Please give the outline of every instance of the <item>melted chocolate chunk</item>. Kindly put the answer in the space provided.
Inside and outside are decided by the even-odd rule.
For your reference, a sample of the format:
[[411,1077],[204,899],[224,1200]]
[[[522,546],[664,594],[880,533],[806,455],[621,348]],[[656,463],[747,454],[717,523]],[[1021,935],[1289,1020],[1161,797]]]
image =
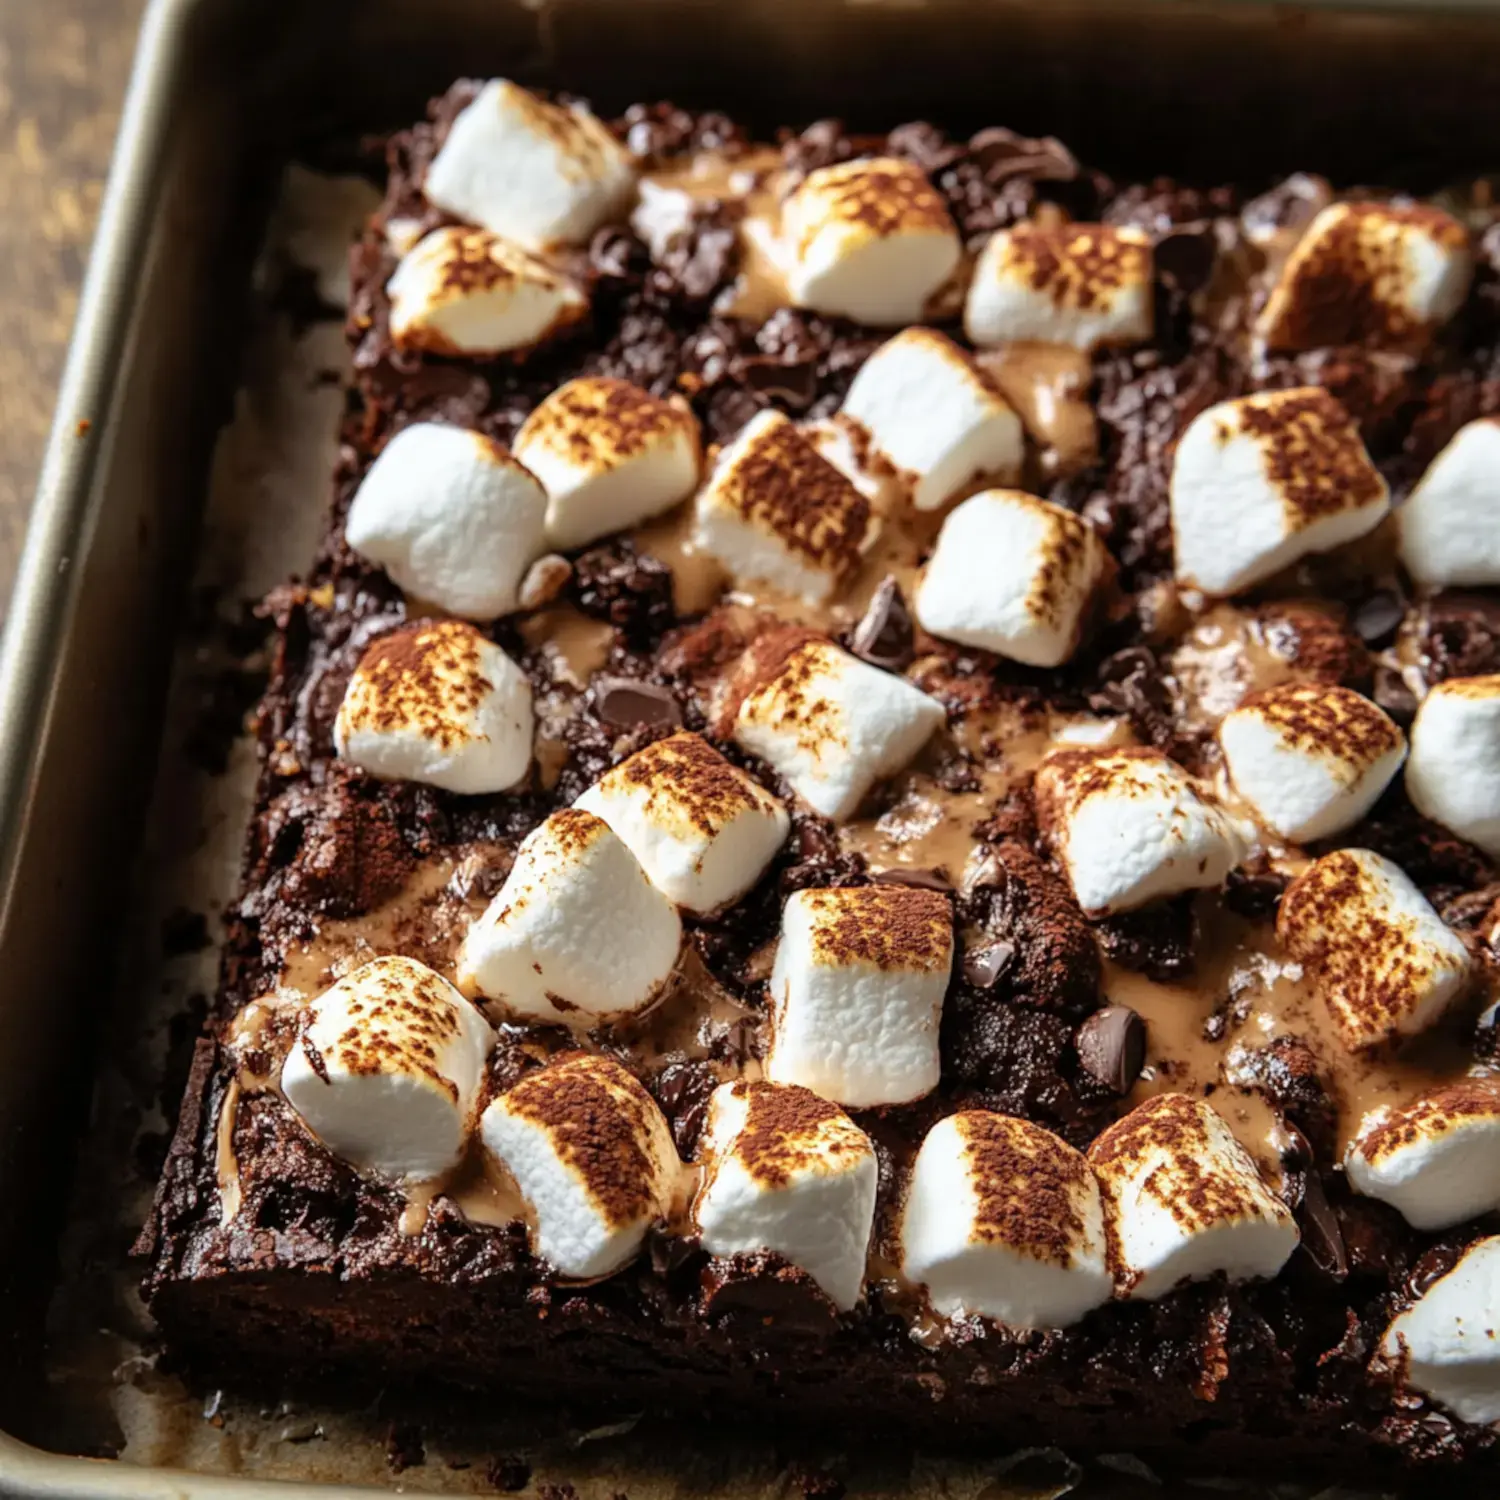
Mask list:
[[894,672],[903,672],[914,658],[914,628],[909,609],[895,577],[887,576],[876,589],[864,614],[852,632],[848,646],[853,654],[882,669]]
[[593,685],[593,698],[596,715],[605,722],[623,727],[642,726],[654,729],[679,728],[683,722],[681,708],[670,690],[657,684],[637,679],[618,677],[604,677]]
[[1146,1026],[1140,1015],[1128,1006],[1110,1005],[1090,1016],[1079,1028],[1075,1042],[1081,1066],[1094,1078],[1117,1095],[1123,1097],[1134,1085],[1144,1064],[1146,1044]]
[[1217,238],[1211,222],[1197,222],[1172,228],[1155,243],[1154,262],[1157,274],[1174,290],[1183,294],[1192,294],[1207,285],[1212,275],[1217,255]]

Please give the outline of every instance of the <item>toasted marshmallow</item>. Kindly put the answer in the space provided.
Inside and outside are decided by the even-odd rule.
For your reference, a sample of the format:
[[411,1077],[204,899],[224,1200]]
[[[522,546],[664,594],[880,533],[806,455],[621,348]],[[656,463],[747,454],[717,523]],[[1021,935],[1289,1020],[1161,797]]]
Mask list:
[[883,885],[849,889],[798,890],[786,903],[771,979],[772,1041],[765,1062],[766,1076],[775,1082],[797,1084],[854,1108],[909,1102],[930,1092],[939,1078],[938,1026],[953,955],[952,914],[947,898],[938,892],[912,887]]
[[934,551],[923,572],[914,602],[917,619],[930,633],[1035,666],[1055,667],[1067,660],[1079,644],[1089,610],[1114,568],[1102,538],[1089,522],[1066,509],[1017,490],[983,491],[962,502],[945,520]]
[[1308,554],[1328,551],[1373,530],[1390,506],[1387,485],[1370,460],[1355,425],[1337,399],[1322,389],[1309,387],[1266,392],[1213,405],[1190,423],[1178,445],[1170,482],[1170,507],[1177,581],[1211,595],[1228,595],[1246,589]]
[[851,1310],[860,1297],[874,1215],[878,1174],[875,1152],[867,1136],[835,1105],[801,1087],[743,1079],[718,1086],[710,1099],[701,1152],[707,1170],[694,1209],[702,1247],[716,1256],[771,1250],[808,1273],[841,1312]]
[[1019,475],[1024,454],[1021,422],[992,381],[968,355],[943,334],[931,329],[913,326],[898,334],[874,353],[859,370],[843,404],[842,413],[862,426],[874,447],[907,481],[917,510],[936,509],[976,477],[990,476],[1010,483]]
[[1449,680],[1434,687],[1422,701],[1411,730],[1411,748],[1404,783],[1411,802],[1424,815],[1480,848],[1493,859],[1500,859],[1500,674]]
[[629,382],[601,376],[586,376],[571,381],[550,394],[526,419],[514,441],[514,455],[539,479],[547,493],[546,537],[549,547],[570,550],[665,512],[689,497],[698,482],[702,459],[699,423],[689,408],[658,398]]
[[1304,965],[1348,1049],[1356,1050],[1420,1032],[1433,1022],[1468,983],[1471,962],[1463,943],[1442,921],[1411,880],[1392,862],[1369,850],[1345,848],[1317,859],[1285,891],[1278,912],[1276,933],[1292,958]]
[[573,1053],[528,1074],[486,1108],[479,1123],[483,1149],[512,1177],[535,1218],[533,1251],[563,1277],[581,1279],[601,1278],[619,1270],[635,1256],[650,1225],[669,1214],[680,1168],[667,1122],[646,1089],[620,1065],[603,1057]]
[[1500,419],[1488,416],[1466,424],[1436,457],[1397,514],[1401,559],[1412,578],[1421,586],[1432,589],[1453,586],[1487,586],[1500,584],[1500,499]]
[[1251,695],[1220,722],[1218,737],[1233,784],[1261,822],[1286,839],[1302,842],[1329,837],[1354,824],[1366,814],[1399,769],[1406,752],[1405,737],[1395,722],[1372,701],[1343,686],[1296,682]]
[[846,162],[811,171],[783,205],[782,236],[787,286],[794,305],[881,328],[918,322],[927,303],[955,271],[962,253],[958,233],[942,199],[919,168],[903,159],[877,158]]
[[382,778],[412,780],[466,795],[502,791],[524,778],[531,759],[534,720],[530,682],[504,651],[467,623],[452,619],[417,622],[377,639],[365,652],[349,682],[335,722],[334,739],[339,756],[363,770]]
[[280,1083],[285,1098],[310,1129],[332,1152],[358,1169],[402,1183],[438,1179],[457,1164],[473,1127],[475,1107],[493,1034],[478,1010],[439,974],[410,958],[380,957],[349,974],[311,1001],[304,1025],[283,1066]]
[[604,820],[626,844],[657,888],[677,904],[696,913],[710,914],[732,904],[755,884],[787,836],[791,822],[784,805],[695,733],[681,732],[647,746],[610,771],[582,795],[574,804]]
[[980,1314],[1018,1328],[1064,1328],[1112,1297],[1113,1283],[1107,1264],[1101,1197],[1092,1169],[1077,1149],[1027,1120],[972,1109],[943,1119],[927,1133],[913,1167],[902,1223],[903,1270],[908,1280],[925,1286],[934,1309],[943,1316]]
[[720,561],[737,581],[760,581],[813,602],[824,601],[851,576],[876,531],[870,502],[783,413],[767,410],[755,416],[726,448],[696,502],[696,544]]
[[350,547],[384,568],[405,592],[464,618],[488,619],[516,610],[521,579],[545,549],[546,496],[539,482],[501,446],[478,432],[432,423],[418,423],[400,430],[386,445],[360,484],[345,521],[345,534]]
[[1269,349],[1298,351],[1343,344],[1404,345],[1450,319],[1464,300],[1475,264],[1467,230],[1452,216],[1430,207],[1345,202],[1331,205],[1319,212],[1287,259],[1256,326]]
[[483,230],[446,225],[425,236],[401,260],[386,286],[390,300],[389,331],[395,347],[451,355],[497,354],[538,345],[584,317],[589,302],[579,288],[515,244]]
[[1175,1092],[1149,1098],[1103,1132],[1086,1153],[1101,1188],[1118,1290],[1131,1299],[1157,1300],[1181,1283],[1222,1273],[1232,1281],[1274,1277],[1297,1247],[1299,1235],[1291,1212],[1264,1184],[1254,1161],[1219,1114],[1204,1102]]
[[1478,1077],[1464,1079],[1436,1090],[1398,1108],[1383,1107],[1366,1113],[1345,1155],[1345,1168],[1356,1191],[1391,1204],[1417,1229],[1436,1232],[1500,1207],[1500,1079]]
[[681,923],[676,907],[654,887],[626,844],[599,817],[571,807],[553,814],[522,841],[505,884],[467,934],[458,959],[458,981],[465,991],[495,1002],[510,1014],[524,1018],[592,1024],[645,1010],[659,999],[676,966],[681,945]]
[[861,661],[824,639],[813,638],[795,648],[776,672],[745,695],[737,714],[733,737],[746,749],[766,760],[816,812],[840,822],[851,816],[874,782],[903,768],[945,720],[942,705],[904,680]]
[[1393,1319],[1382,1342],[1381,1353],[1399,1366],[1406,1385],[1448,1409],[1463,1421],[1487,1425],[1500,1421],[1500,1235],[1475,1241],[1447,1274],[1432,1283],[1412,1305]]
[[994,233],[981,250],[969,288],[964,313],[965,331],[972,343],[982,346],[1019,341],[1036,341],[1070,346],[1089,353],[1098,347],[1134,344],[1150,338],[1153,326],[1153,274],[1150,238],[1138,228],[1076,223],[1051,226],[1027,222]]
[[544,102],[507,79],[488,81],[472,102],[460,112],[427,172],[424,188],[428,201],[443,210],[534,250],[557,244],[583,244],[602,224],[626,212],[636,187],[632,158],[594,115],[581,106],[562,107]]
[[1098,917],[1134,909],[1161,897],[1221,884],[1239,855],[1235,838],[1225,815],[1199,795],[1187,773],[1165,755],[1152,749],[1130,747],[1104,750],[1070,749],[1052,753],[1036,772],[1035,787],[1039,820],[1066,870],[1079,903],[1089,916]]

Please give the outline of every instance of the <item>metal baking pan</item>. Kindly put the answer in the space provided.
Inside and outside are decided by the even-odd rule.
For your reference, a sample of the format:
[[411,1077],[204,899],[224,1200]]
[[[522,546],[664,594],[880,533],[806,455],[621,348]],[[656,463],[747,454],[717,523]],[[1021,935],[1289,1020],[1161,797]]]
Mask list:
[[281,165],[291,157],[412,119],[455,76],[503,73],[589,95],[603,111],[652,96],[728,109],[764,129],[837,113],[864,127],[927,115],[957,129],[993,122],[1062,136],[1086,158],[1123,173],[1172,173],[1191,180],[1263,179],[1298,168],[1423,190],[1500,164],[1500,16],[1493,0],[1435,10],[1417,0],[1353,8],[1175,0],[735,0],[320,0],[152,0],[0,658],[0,1203],[0,1494],[23,1496],[220,1496],[266,1493],[265,1483],[69,1456],[67,1437],[44,1416],[43,1328],[96,1059],[122,1033],[104,1021],[134,862],[145,841],[172,834],[144,817],[216,434],[231,410],[247,328],[252,261]]

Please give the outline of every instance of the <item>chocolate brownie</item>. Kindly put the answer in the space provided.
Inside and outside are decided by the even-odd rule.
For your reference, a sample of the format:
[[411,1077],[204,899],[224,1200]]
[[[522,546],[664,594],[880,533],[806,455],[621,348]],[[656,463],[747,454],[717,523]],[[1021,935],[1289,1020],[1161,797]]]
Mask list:
[[1500,567],[1480,483],[1500,406],[1500,329],[1487,200],[1447,213],[1393,193],[1350,199],[1306,174],[1274,188],[1114,182],[1062,146],[993,127],[961,141],[924,122],[861,138],[828,120],[764,145],[721,116],[641,105],[606,127],[578,104],[465,81],[389,142],[387,197],[352,256],[352,402],[325,543],[307,580],[276,591],[273,679],[258,712],[261,778],[223,970],[151,1218],[140,1236],[149,1305],[173,1354],[204,1378],[246,1387],[292,1381],[342,1401],[399,1386],[915,1438],[934,1446],[1132,1451],[1167,1467],[1344,1476],[1492,1472],[1500,1383],[1491,1319],[1500,1095],[1489,1011],[1500,820]]

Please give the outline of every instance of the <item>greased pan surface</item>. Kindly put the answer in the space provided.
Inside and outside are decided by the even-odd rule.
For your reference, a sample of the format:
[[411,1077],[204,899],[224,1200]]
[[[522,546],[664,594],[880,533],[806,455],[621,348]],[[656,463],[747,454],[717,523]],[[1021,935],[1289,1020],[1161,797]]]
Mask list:
[[[774,3],[645,0],[626,8],[600,0],[531,5],[469,0],[390,0],[298,6],[278,0],[158,0],[150,7],[0,664],[0,1193],[0,1426],[48,1441],[31,1413],[42,1327],[75,1138],[87,1114],[89,1066],[159,729],[164,683],[215,432],[232,393],[250,266],[270,183],[285,156],[312,142],[405,121],[455,75],[503,72],[592,95],[604,110],[657,94],[734,109],[764,128],[840,112],[862,125],[931,113],[956,126],[994,121],[1057,134],[1109,168],[1219,178],[1314,167],[1342,180],[1380,180],[1423,189],[1500,160],[1500,33],[1486,6],[1435,14],[1416,6],[1354,12],[1226,5]],[[0,1490],[16,1494],[249,1494],[265,1487],[46,1455],[0,1438]]]

